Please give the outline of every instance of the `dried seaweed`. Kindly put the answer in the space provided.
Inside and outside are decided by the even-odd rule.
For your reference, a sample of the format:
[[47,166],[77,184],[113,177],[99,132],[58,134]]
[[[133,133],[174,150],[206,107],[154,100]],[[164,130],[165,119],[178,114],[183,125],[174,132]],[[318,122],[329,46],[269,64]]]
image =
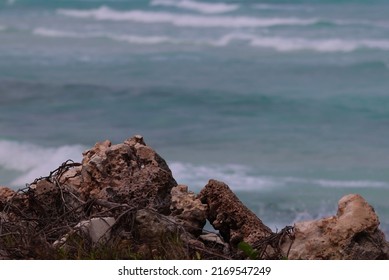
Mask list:
[[[253,249],[257,250],[259,259],[287,259],[292,245],[295,238],[294,230],[294,226],[287,226],[279,232],[273,233],[269,235],[269,236],[255,242],[252,246]],[[287,237],[291,241],[289,245],[288,249],[285,256],[281,247],[281,246]],[[271,250],[268,249],[271,248]]]
[[[68,160],[52,171],[46,176],[35,179],[32,183],[19,190],[2,205],[0,215],[0,258],[17,259],[132,259],[136,258],[193,259],[232,259],[243,258],[225,242],[222,247],[215,242],[206,245],[185,230],[178,220],[167,216],[151,208],[144,208],[140,206],[114,202],[104,199],[89,198],[85,201],[80,198],[79,190],[69,183],[69,177],[62,176],[71,169],[78,167],[82,164]],[[259,252],[259,258],[284,258],[288,256],[282,256],[281,244],[285,238],[294,239],[293,227],[286,227],[278,233],[273,234],[253,244],[253,248]],[[111,233],[109,238],[102,240],[95,244],[77,226],[82,221],[113,216],[115,223],[108,229]],[[141,207],[162,223],[168,224],[166,232],[151,240],[143,237],[139,234],[136,216]]]

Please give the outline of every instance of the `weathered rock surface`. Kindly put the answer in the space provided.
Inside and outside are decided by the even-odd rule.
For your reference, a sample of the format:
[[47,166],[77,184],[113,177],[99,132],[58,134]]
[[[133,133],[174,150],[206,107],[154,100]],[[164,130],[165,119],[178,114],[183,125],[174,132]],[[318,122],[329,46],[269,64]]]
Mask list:
[[154,150],[145,144],[141,136],[136,136],[127,140],[121,144],[113,145],[108,141],[98,143],[91,149],[85,152],[82,164],[80,190],[85,200],[89,198],[100,198],[119,203],[125,203],[138,206],[138,208],[151,207],[162,213],[168,214],[170,211],[171,189],[177,185],[167,164]]
[[204,225],[206,224],[206,219],[208,207],[200,201],[193,192],[188,191],[188,187],[184,185],[178,185],[172,189],[171,194],[172,196],[170,208],[172,217],[173,215],[176,219],[178,224],[179,224],[188,232],[192,234],[197,237],[202,233]]
[[210,180],[206,186],[201,191],[198,198],[204,203],[208,205],[208,212],[207,217],[214,228],[218,230],[226,242],[228,242],[235,248],[239,242],[244,241],[250,244],[252,244],[261,239],[268,236],[272,233],[271,229],[264,225],[260,219],[242,203],[226,184],[215,180]]
[[15,197],[16,192],[8,188],[9,187],[0,186],[0,211],[2,211],[2,209],[5,205],[5,204],[9,202],[14,195]]
[[[354,194],[349,194],[339,200],[337,214],[327,218],[311,221],[300,222],[295,224],[295,239],[291,247],[289,255],[290,259],[372,259],[389,259],[389,247],[384,235],[378,228],[379,224],[379,220],[374,210],[360,195]],[[283,245],[285,252],[290,245],[290,240]]]
[[139,238],[145,241],[153,241],[157,239],[160,239],[178,232],[177,224],[174,218],[162,215],[149,209],[142,209],[137,211],[135,218],[136,224],[136,228],[139,234]]
[[83,201],[78,198],[80,195],[79,190],[73,186],[68,184],[62,185],[60,189],[56,184],[45,179],[42,179],[35,183],[31,184],[29,189],[27,193],[28,201],[27,206],[30,212],[32,212],[41,217],[46,216],[59,216],[61,215],[70,209],[75,209],[82,210],[78,208],[82,205]]

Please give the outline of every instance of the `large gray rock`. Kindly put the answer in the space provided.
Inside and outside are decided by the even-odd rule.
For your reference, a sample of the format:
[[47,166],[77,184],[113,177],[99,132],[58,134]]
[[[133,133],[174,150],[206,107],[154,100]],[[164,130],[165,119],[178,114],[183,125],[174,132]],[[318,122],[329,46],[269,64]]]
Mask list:
[[340,259],[389,259],[389,248],[383,233],[379,229],[379,220],[374,210],[360,195],[354,194],[349,194],[339,200],[337,214],[327,218],[311,221],[300,222],[295,224],[295,239],[291,245],[289,240],[282,245],[285,252],[290,248],[289,259],[331,259],[335,260]]

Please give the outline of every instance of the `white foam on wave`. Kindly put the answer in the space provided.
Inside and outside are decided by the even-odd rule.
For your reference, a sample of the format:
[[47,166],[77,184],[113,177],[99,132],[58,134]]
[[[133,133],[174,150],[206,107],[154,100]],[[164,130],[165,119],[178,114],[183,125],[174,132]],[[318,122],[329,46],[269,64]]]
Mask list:
[[302,5],[298,5],[278,4],[255,4],[251,6],[255,9],[262,10],[274,10],[293,11],[311,11],[314,9],[310,6]]
[[224,165],[216,165],[202,166],[179,162],[172,162],[168,164],[173,173],[173,177],[181,184],[185,184],[191,187],[200,189],[205,186],[209,179],[214,179],[222,181],[228,184],[232,188],[236,190],[256,190],[273,187],[279,184],[274,180],[267,177],[255,176],[249,175],[249,170],[246,166],[232,164]]
[[177,14],[166,12],[152,12],[139,10],[123,11],[117,11],[104,6],[97,9],[87,10],[78,10],[60,9],[56,11],[63,16],[86,19],[114,21],[129,21],[152,24],[159,23],[167,23],[182,27],[187,27],[208,28],[212,27],[229,28],[256,27],[266,27],[282,25],[308,25],[316,23],[317,19],[283,18],[263,18],[239,16],[208,16],[185,14]]
[[38,36],[62,38],[75,38],[80,39],[101,38],[105,38],[119,42],[125,42],[131,44],[147,44],[151,45],[164,44],[183,44],[206,45],[217,47],[225,47],[237,41],[245,42],[252,47],[267,48],[282,52],[308,51],[323,52],[350,52],[362,49],[372,49],[376,50],[389,51],[389,40],[371,40],[367,39],[357,40],[349,40],[333,38],[334,39],[313,39],[297,38],[275,37],[268,37],[242,33],[231,33],[224,35],[217,39],[205,38],[174,38],[166,36],[144,36],[133,34],[88,33],[82,32],[75,32],[46,28],[41,27],[33,29],[32,33]]
[[164,36],[147,36],[127,35],[110,35],[108,37],[116,41],[125,42],[132,44],[147,44],[154,45],[152,44],[171,43],[175,43],[178,41],[171,38]]
[[389,188],[389,183],[380,181],[358,180],[341,180],[319,179],[313,179],[290,177],[279,177],[256,175],[246,166],[229,164],[230,165],[211,165],[205,166],[179,162],[173,162],[168,164],[174,176],[178,183],[185,184],[193,188],[201,189],[207,183],[209,179],[214,179],[222,181],[229,185],[234,190],[246,191],[267,190],[271,190],[277,187],[300,186],[306,186],[330,188]]
[[247,41],[249,45],[254,47],[269,48],[282,52],[305,51],[328,52],[351,52],[360,49],[372,49],[388,51],[389,49],[389,40],[364,39],[356,40],[351,40],[334,38],[320,39],[292,38],[282,37],[271,37],[259,36],[251,34],[235,33],[227,34],[218,39],[211,42],[212,45],[221,47],[222,46],[226,46],[235,41]]
[[302,38],[292,38],[272,37],[267,38],[256,38],[250,41],[251,46],[259,47],[272,48],[278,51],[284,52],[293,51],[309,50],[321,52],[350,52],[356,50],[359,46],[359,44],[354,42],[345,40],[337,39],[326,39],[310,40]]
[[66,38],[76,38],[80,39],[97,38],[107,38],[115,41],[131,43],[132,44],[153,44],[170,43],[174,43],[177,41],[169,37],[163,36],[143,36],[128,34],[115,34],[93,33],[81,33],[65,31],[55,29],[43,28],[40,27],[33,30],[32,33],[36,35],[45,37]]
[[33,34],[46,37],[52,37],[59,38],[57,37],[64,38],[82,38],[89,37],[85,34],[81,34],[73,32],[59,30],[46,28],[35,28],[32,32]]
[[389,40],[371,40],[367,39],[357,40],[347,40],[335,38],[333,39],[315,39],[293,38],[286,38],[274,37],[272,38],[256,38],[250,42],[251,45],[257,47],[266,47],[275,49],[282,52],[308,50],[320,52],[351,52],[360,49],[373,49],[389,51]]
[[17,171],[20,175],[11,182],[10,181],[11,186],[22,186],[27,183],[31,183],[36,178],[49,175],[50,171],[54,170],[64,162],[69,159],[77,162],[81,161],[84,148],[80,145],[67,145],[59,147],[50,148],[38,146],[33,144],[16,142],[4,140],[0,140],[0,164],[1,168],[9,170]]
[[283,184],[288,184],[292,183],[293,184],[310,185],[322,187],[335,188],[389,188],[389,183],[380,181],[360,180],[340,180],[318,179],[307,179],[301,178],[287,177],[288,178],[279,179],[285,183]]
[[226,13],[234,11],[238,9],[240,5],[234,4],[229,4],[220,2],[218,3],[208,3],[189,0],[151,0],[151,6],[161,6],[176,7],[182,9],[191,10],[206,14],[215,14]]

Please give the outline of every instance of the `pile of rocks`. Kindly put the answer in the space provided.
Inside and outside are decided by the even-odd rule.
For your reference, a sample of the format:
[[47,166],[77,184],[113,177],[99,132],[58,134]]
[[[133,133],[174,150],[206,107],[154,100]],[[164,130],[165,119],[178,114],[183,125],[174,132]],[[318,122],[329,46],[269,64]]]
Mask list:
[[[98,258],[182,258],[243,259],[248,257],[240,248],[240,244],[244,243],[256,250],[258,258],[279,259],[389,259],[389,245],[379,227],[379,220],[374,210],[361,196],[355,194],[340,198],[337,215],[319,220],[301,222],[275,233],[241,202],[226,184],[212,179],[197,196],[184,185],[178,185],[165,161],[150,147],[146,145],[141,136],[135,136],[115,146],[109,140],[98,144],[84,153],[82,163],[66,162],[46,177],[38,178],[26,188],[17,192],[5,187],[0,187],[0,259],[87,258],[99,251]],[[218,233],[204,230],[207,219]],[[132,253],[125,256],[122,252]]]

